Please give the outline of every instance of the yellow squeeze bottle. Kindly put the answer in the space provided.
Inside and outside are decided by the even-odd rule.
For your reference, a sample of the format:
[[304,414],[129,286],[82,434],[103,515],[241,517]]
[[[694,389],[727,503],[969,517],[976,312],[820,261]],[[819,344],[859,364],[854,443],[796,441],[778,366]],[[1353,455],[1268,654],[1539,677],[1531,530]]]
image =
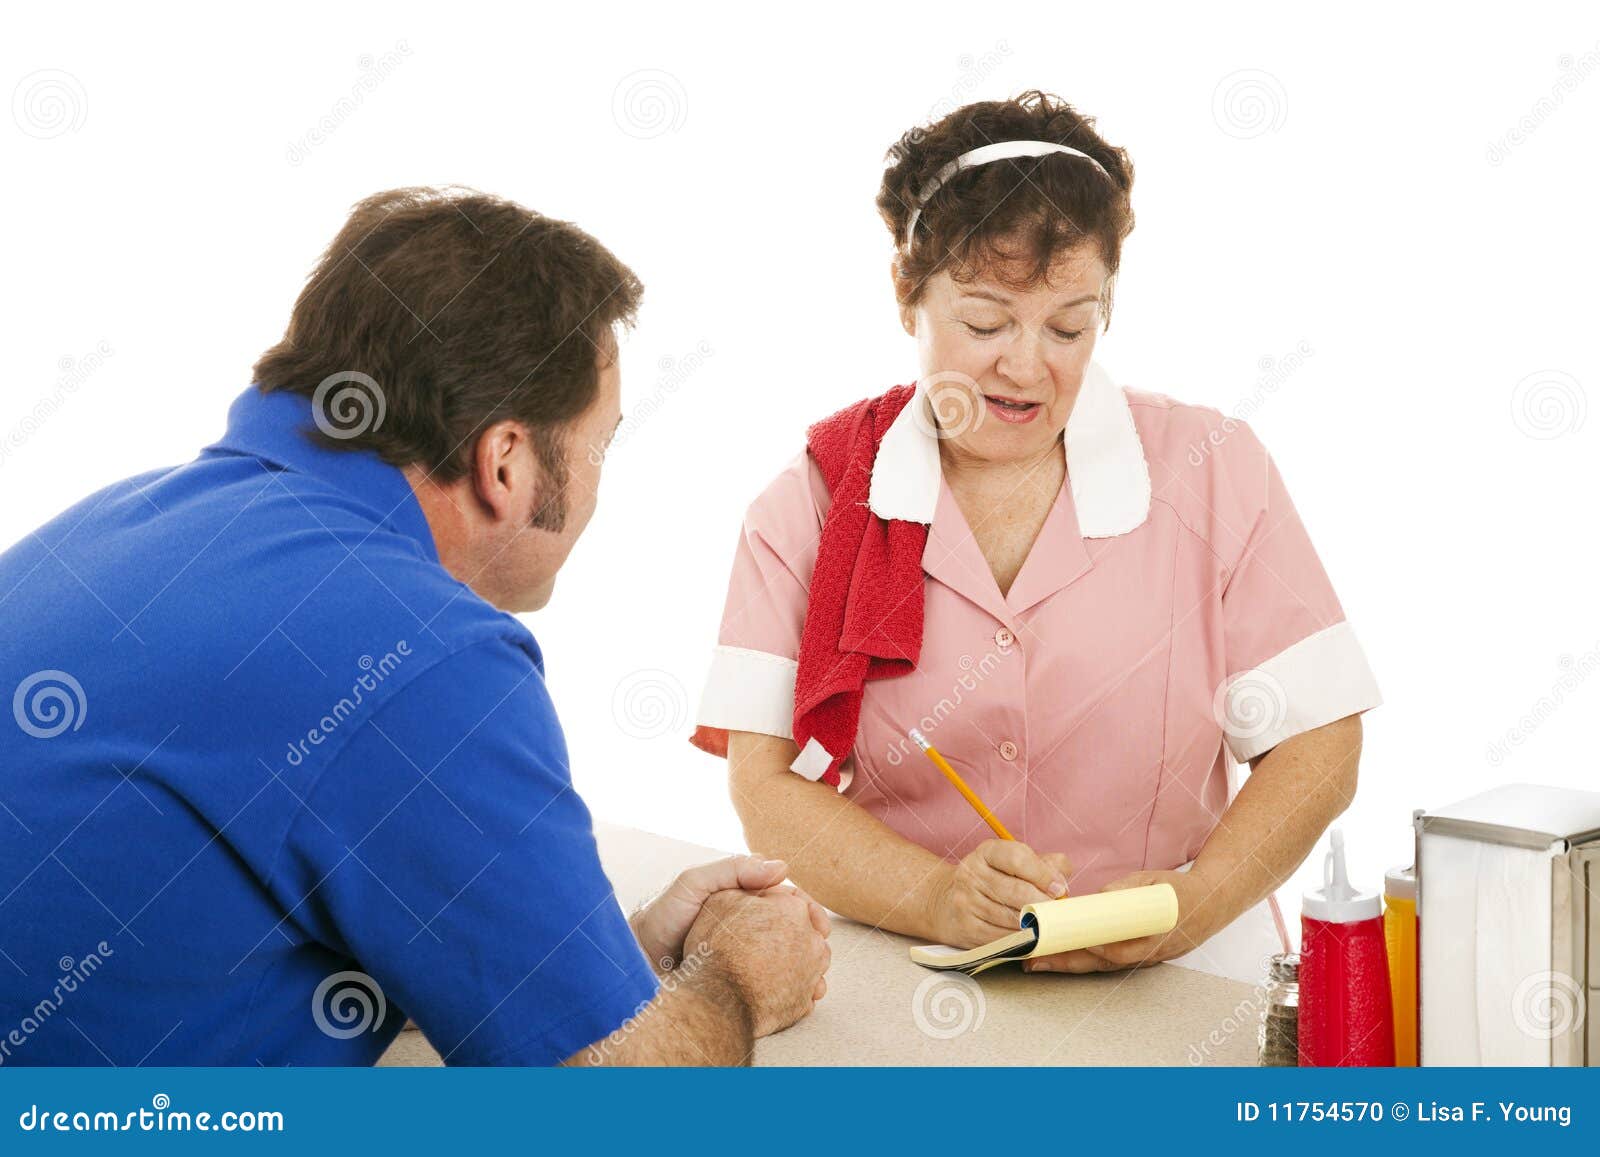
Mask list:
[[1384,928],[1393,1012],[1395,1066],[1417,1066],[1417,1034],[1418,1016],[1417,993],[1417,941],[1416,884],[1414,867],[1396,867],[1385,873]]

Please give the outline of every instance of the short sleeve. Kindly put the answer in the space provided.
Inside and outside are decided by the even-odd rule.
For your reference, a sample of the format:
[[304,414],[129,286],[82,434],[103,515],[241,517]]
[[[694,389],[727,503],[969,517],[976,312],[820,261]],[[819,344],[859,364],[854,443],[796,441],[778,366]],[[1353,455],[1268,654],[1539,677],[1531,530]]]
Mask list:
[[1229,747],[1238,762],[1252,760],[1290,737],[1381,704],[1381,697],[1371,669],[1271,456],[1245,424],[1239,422],[1224,453],[1217,455],[1215,468],[1235,474],[1213,490],[1229,507],[1212,525],[1226,528],[1214,548],[1233,560],[1221,599],[1227,675],[1215,698]]
[[791,739],[797,662],[826,499],[825,484],[808,456],[802,454],[755,499],[746,513],[734,559],[722,621],[695,721],[700,727],[751,732]]
[[325,769],[292,827],[274,879],[298,901],[294,921],[375,980],[392,1006],[405,1010],[450,1065],[552,1065],[610,1034],[654,997],[659,984],[625,918],[598,859],[589,812],[572,787],[563,737],[541,674],[526,651],[502,639],[466,648],[418,676],[379,709]]

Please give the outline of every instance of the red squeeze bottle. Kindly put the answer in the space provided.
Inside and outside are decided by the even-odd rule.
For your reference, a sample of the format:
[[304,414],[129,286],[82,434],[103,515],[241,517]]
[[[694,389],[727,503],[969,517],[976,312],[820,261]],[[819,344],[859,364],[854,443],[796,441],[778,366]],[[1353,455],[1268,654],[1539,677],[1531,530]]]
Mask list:
[[1378,892],[1357,892],[1347,880],[1343,833],[1333,828],[1324,867],[1324,887],[1304,893],[1299,978],[1298,1062],[1302,1066],[1394,1066],[1393,1018],[1381,900]]

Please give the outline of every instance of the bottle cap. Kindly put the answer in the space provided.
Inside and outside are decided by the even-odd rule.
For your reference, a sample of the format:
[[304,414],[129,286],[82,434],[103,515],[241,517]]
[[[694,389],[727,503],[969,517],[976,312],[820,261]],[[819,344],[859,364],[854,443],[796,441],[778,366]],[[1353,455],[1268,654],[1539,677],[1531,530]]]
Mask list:
[[1330,830],[1330,850],[1324,859],[1324,886],[1307,892],[1303,896],[1301,915],[1325,922],[1348,923],[1380,917],[1382,913],[1382,898],[1376,891],[1358,891],[1351,886],[1347,875],[1343,834],[1340,828]]
[[1385,897],[1415,901],[1416,893],[1416,883],[1414,866],[1398,866],[1389,870],[1385,876]]

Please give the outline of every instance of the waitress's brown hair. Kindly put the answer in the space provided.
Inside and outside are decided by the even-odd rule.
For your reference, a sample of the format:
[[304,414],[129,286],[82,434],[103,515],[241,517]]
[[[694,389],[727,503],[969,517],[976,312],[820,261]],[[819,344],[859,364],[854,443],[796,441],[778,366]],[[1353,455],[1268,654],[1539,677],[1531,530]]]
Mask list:
[[[1058,97],[1032,89],[1010,100],[980,102],[961,107],[928,126],[911,129],[892,147],[876,204],[896,243],[895,294],[902,305],[915,305],[930,277],[943,270],[962,282],[989,275],[1022,289],[1042,283],[1059,257],[1086,244],[1094,246],[1109,272],[1100,312],[1109,327],[1112,290],[1124,240],[1135,225],[1130,199],[1134,167],[1126,152],[1107,143],[1094,129],[1094,122]],[[906,238],[907,221],[941,168],[967,151],[1011,139],[1066,144],[1089,155],[1105,170],[1104,174],[1083,158],[1062,154],[1001,160],[961,170],[939,187],[923,207],[913,237]]]

